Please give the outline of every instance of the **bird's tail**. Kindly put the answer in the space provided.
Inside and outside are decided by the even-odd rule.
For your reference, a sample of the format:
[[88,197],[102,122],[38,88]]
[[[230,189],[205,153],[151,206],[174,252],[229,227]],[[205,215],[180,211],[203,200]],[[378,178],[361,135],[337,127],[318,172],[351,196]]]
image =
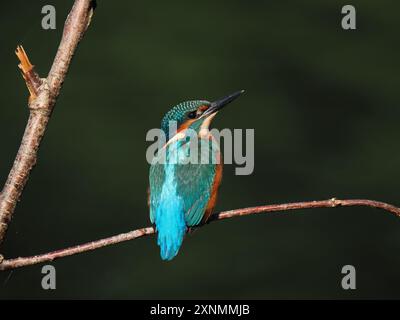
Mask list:
[[182,210],[173,210],[172,211],[170,207],[169,210],[164,210],[157,215],[156,222],[156,226],[158,234],[158,238],[157,242],[160,248],[160,255],[163,260],[172,260],[177,254],[182,244],[183,240],[186,230],[186,224],[184,218],[184,214]]

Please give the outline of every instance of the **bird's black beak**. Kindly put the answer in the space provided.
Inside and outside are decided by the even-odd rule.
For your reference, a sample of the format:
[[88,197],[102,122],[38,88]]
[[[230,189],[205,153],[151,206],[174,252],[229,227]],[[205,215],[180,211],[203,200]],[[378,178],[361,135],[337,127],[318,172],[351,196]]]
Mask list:
[[230,103],[237,98],[243,93],[245,92],[244,90],[240,90],[220,99],[215,101],[211,103],[210,107],[204,112],[203,116],[207,116],[212,114],[220,110],[225,106]]

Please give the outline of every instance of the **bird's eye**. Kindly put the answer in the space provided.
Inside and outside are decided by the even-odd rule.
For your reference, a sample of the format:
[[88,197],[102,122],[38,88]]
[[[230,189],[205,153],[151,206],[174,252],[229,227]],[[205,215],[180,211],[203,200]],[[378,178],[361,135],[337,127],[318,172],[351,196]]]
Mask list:
[[196,118],[197,114],[197,112],[196,111],[192,111],[194,112],[190,112],[188,115],[188,118],[192,119]]

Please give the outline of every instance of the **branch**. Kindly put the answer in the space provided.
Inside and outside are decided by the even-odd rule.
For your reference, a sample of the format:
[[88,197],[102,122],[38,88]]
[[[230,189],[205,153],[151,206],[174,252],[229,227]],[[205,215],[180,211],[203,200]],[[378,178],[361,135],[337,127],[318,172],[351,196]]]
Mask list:
[[23,47],[18,45],[15,52],[20,62],[18,66],[20,69],[23,77],[26,83],[28,89],[30,93],[30,98],[29,102],[33,101],[37,97],[40,88],[42,84],[42,80],[39,76],[34,69],[34,67],[31,63]]
[[14,163],[0,196],[0,244],[3,242],[8,225],[11,219],[18,201],[28,180],[31,171],[36,163],[38,151],[54,106],[62,85],[67,73],[71,60],[78,44],[90,23],[94,8],[96,2],[89,0],[76,0],[65,23],[63,34],[57,53],[50,71],[47,78],[40,78],[30,61],[22,46],[17,47],[16,54],[20,62],[19,67],[30,93],[29,102],[28,102],[30,113],[29,117],[20,147],[16,156]]
[[[250,215],[262,213],[303,209],[322,208],[334,208],[340,206],[363,206],[385,210],[399,217],[400,217],[400,208],[394,206],[386,203],[370,200],[359,199],[349,200],[341,200],[334,198],[328,200],[269,205],[239,209],[221,212],[210,217],[209,222],[228,219],[233,217]],[[0,271],[5,270],[13,269],[26,266],[52,261],[56,259],[94,250],[107,246],[135,239],[154,234],[155,232],[153,227],[139,229],[107,238],[55,251],[39,255],[27,257],[21,257],[13,259],[4,259],[0,255]],[[197,227],[205,226],[203,224]]]

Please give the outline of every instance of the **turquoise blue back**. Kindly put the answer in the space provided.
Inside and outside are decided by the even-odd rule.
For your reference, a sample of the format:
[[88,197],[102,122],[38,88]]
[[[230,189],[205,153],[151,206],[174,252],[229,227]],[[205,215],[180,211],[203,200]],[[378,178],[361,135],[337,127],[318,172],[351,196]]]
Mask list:
[[202,158],[207,159],[206,163],[188,163],[191,155],[190,150],[190,143],[185,139],[169,144],[165,150],[166,154],[165,163],[158,163],[162,157],[161,154],[154,158],[150,170],[150,220],[155,223],[158,234],[158,244],[160,247],[160,252],[162,260],[170,260],[175,257],[178,252],[181,245],[188,226],[197,226],[201,221],[210,199],[211,193],[216,172],[216,163],[219,153],[219,149],[218,145],[207,140],[199,140],[199,146],[200,144],[197,161],[200,162]]

